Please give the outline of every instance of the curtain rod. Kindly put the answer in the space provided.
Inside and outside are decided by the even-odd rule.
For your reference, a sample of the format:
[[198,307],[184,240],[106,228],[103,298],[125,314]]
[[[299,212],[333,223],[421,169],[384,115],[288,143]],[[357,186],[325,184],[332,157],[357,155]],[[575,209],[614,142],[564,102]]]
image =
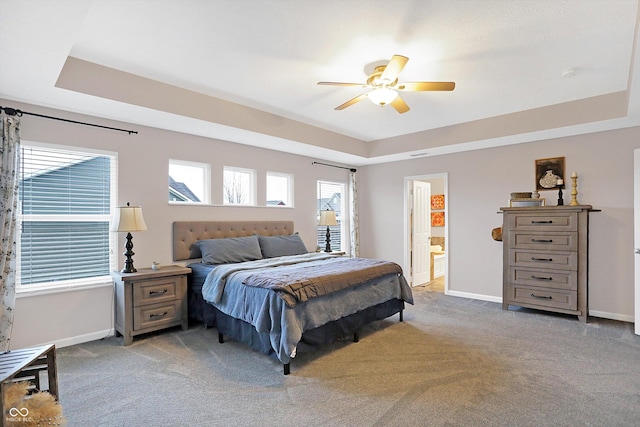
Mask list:
[[335,165],[323,163],[315,161],[311,163],[313,164],[317,164],[331,167],[344,169],[348,170],[353,173],[357,172],[357,169],[355,168],[351,168]]
[[21,111],[21,110],[8,107],[4,107],[0,106],[0,111],[4,110],[5,113],[10,116],[16,116],[20,117],[24,115],[29,115],[44,118],[56,120],[77,124],[102,128],[115,131],[126,132],[130,134],[137,134],[137,131],[123,129],[111,127],[95,124],[77,121],[56,117]]

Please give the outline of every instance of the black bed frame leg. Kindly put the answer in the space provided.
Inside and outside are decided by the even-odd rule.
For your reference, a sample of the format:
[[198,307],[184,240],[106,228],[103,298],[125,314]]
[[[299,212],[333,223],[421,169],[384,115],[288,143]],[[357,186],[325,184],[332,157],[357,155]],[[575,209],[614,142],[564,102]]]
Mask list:
[[402,309],[399,313],[399,322],[403,322],[403,311]]
[[218,335],[218,342],[221,344],[225,343],[224,342],[224,337],[223,333],[219,332]]
[[285,363],[287,364],[283,364],[283,374],[285,375],[289,375],[290,373],[290,363]]
[[353,341],[355,342],[359,342],[359,336],[358,332],[355,332],[353,337]]

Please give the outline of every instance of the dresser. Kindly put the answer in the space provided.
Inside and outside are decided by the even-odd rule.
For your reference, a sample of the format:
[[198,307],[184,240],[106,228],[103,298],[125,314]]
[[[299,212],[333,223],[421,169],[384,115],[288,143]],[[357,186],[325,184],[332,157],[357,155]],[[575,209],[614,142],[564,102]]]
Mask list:
[[572,206],[524,207],[501,208],[503,215],[502,237],[503,241],[503,309],[508,309],[510,305],[576,315],[580,321],[586,322],[588,315],[588,258],[589,236],[589,213],[595,211],[590,205]]
[[124,345],[131,345],[134,336],[178,325],[184,330],[188,330],[187,291],[187,275],[191,272],[190,268],[178,266],[163,266],[156,270],[150,269],[141,269],[134,273],[113,272],[115,292],[115,330],[124,337]]

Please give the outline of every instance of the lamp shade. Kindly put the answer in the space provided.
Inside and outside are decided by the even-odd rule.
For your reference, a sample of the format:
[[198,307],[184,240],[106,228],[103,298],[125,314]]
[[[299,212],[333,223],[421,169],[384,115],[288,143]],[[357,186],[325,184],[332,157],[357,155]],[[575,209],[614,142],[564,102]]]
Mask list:
[[320,211],[320,216],[319,225],[322,226],[333,226],[337,225],[336,214],[335,216],[335,211],[327,209],[327,210]]
[[127,202],[127,206],[119,207],[116,208],[116,213],[112,231],[121,232],[128,232],[143,231],[148,230],[142,214],[142,208],[138,206],[130,206]]

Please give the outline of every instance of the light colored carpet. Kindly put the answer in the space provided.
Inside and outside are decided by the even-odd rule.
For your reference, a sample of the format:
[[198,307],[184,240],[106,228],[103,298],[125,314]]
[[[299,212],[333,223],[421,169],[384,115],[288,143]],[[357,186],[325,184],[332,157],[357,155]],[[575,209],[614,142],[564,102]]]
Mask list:
[[342,341],[298,355],[291,365],[291,375],[283,376],[281,363],[235,342],[217,343],[217,330],[194,325],[187,331],[173,329],[135,339],[131,346],[122,347],[122,336],[58,349],[60,399],[70,426],[506,426],[636,426],[640,424],[640,337],[633,334],[633,324],[591,318],[588,324],[579,323],[575,317],[524,310],[502,311],[500,304],[450,297],[426,287],[414,289],[416,304],[405,309],[405,322],[399,324],[397,316],[371,325],[362,331],[360,342]]

